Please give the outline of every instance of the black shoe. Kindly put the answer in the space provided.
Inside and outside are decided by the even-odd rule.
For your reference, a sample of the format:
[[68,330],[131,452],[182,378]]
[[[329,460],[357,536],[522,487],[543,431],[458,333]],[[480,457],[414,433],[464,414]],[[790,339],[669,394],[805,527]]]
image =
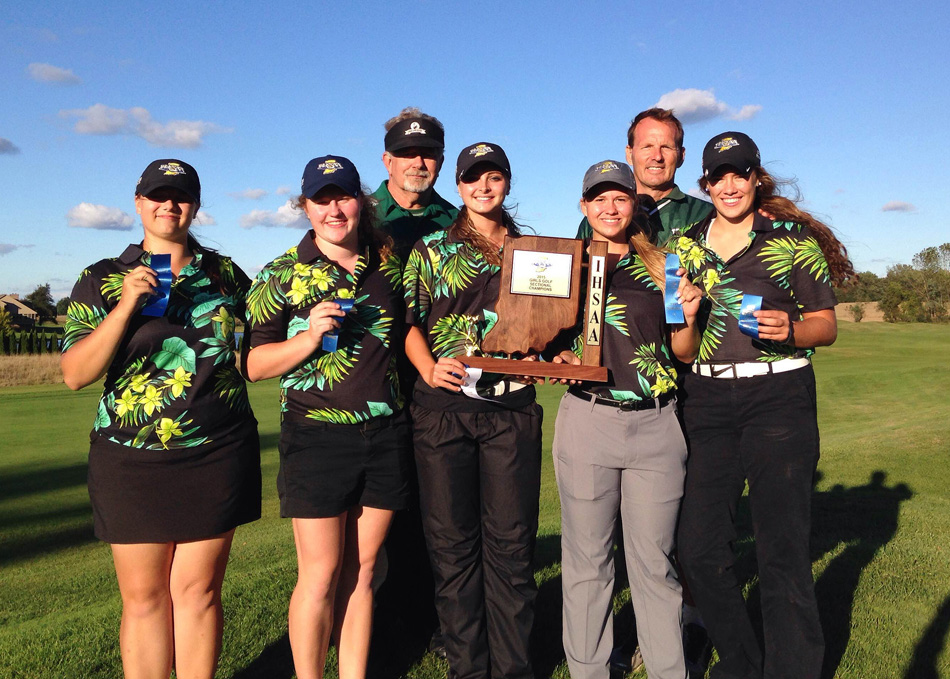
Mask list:
[[437,629],[433,634],[428,645],[428,651],[443,660],[447,658],[447,653],[441,633],[441,629]]
[[688,672],[690,677],[704,677],[712,656],[712,646],[705,628],[699,624],[691,623],[684,626],[683,632],[684,640],[684,654]]

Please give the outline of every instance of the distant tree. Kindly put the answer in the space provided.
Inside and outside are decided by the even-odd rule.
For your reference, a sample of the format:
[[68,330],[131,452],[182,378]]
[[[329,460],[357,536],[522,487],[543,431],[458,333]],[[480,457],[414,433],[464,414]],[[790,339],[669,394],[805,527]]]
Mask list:
[[926,298],[926,278],[924,273],[909,265],[899,264],[888,269],[885,288],[879,304],[884,316],[884,320],[890,322],[924,322],[929,319],[924,309],[924,302]]
[[856,279],[852,279],[843,287],[835,290],[839,303],[856,302],[879,301],[884,292],[885,280],[869,270],[858,274]]
[[852,305],[848,308],[853,318],[854,322],[859,322],[863,319],[864,315],[864,308],[862,304],[856,304],[858,303]]
[[11,314],[2,306],[0,306],[0,335],[12,332],[14,329]]
[[69,297],[67,296],[62,298],[56,302],[56,310],[57,316],[61,316],[67,314],[68,307],[71,301]]
[[41,322],[47,320],[55,320],[56,316],[56,308],[51,293],[49,283],[38,286],[35,290],[21,300],[39,314],[39,318]]

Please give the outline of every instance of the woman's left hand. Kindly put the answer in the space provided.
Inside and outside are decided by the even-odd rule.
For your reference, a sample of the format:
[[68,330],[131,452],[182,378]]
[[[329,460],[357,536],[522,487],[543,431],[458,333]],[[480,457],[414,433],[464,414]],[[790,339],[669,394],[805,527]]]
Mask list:
[[701,300],[703,296],[703,291],[689,280],[686,269],[680,268],[676,272],[680,277],[680,281],[677,289],[676,298],[682,305],[684,316],[690,324],[696,317],[699,311]]
[[785,342],[790,338],[791,328],[791,321],[787,312],[779,310],[760,310],[753,313],[759,324],[759,338],[763,340],[769,340],[779,342]]

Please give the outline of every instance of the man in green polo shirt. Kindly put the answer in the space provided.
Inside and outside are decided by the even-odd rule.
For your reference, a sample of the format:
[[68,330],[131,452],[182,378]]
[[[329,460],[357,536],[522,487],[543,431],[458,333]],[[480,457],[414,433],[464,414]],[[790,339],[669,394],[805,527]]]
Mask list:
[[[440,121],[410,106],[385,123],[386,132],[382,160],[389,176],[372,195],[376,201],[379,226],[392,236],[396,253],[404,263],[416,242],[422,237],[451,225],[458,213],[457,208],[440,196],[433,188],[442,165],[444,154],[444,129]],[[414,462],[410,474],[413,500],[410,509],[396,514],[381,556],[389,564],[385,582],[377,583],[376,616],[377,624],[391,624],[390,633],[375,636],[393,638],[397,636],[410,645],[427,642],[430,651],[444,658],[445,652],[434,604],[434,586],[421,522]],[[411,397],[416,374],[410,363],[401,352],[398,367],[402,392],[408,401]]]
[[436,118],[411,107],[402,110],[400,114],[386,122],[385,150],[381,158],[389,176],[372,195],[377,200],[377,212],[381,227],[393,237],[396,252],[404,262],[416,241],[434,231],[448,227],[458,214],[458,210],[438,194],[433,187],[442,165],[444,154],[444,128]]
[[[682,165],[685,155],[683,126],[670,109],[652,108],[640,113],[633,119],[627,133],[626,160],[633,168],[638,194],[648,196],[655,201],[655,207],[648,201],[642,201],[642,208],[654,213],[648,223],[656,225],[657,232],[650,235],[653,242],[663,246],[674,229],[684,229],[704,219],[712,210],[711,203],[684,194],[675,183],[675,171]],[[577,238],[589,238],[592,231],[585,217],[578,227]]]

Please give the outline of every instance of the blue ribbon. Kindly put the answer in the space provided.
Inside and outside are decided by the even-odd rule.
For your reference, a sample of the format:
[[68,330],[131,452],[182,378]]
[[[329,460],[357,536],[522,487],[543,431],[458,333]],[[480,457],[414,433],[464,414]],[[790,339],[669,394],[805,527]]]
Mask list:
[[[324,333],[322,340],[322,349],[327,352],[332,352],[337,350],[338,343],[339,327],[330,331]],[[345,313],[349,313],[353,309],[354,301],[352,298],[337,298],[332,301],[338,304]],[[341,325],[345,319],[340,320]]]
[[676,275],[677,270],[682,268],[678,254],[669,253],[666,255],[665,268],[665,287],[664,300],[666,323],[671,324],[685,322],[682,304],[676,299],[676,295],[680,280],[680,277]]
[[164,316],[170,294],[173,277],[171,269],[171,254],[151,254],[149,266],[158,274],[158,286],[149,297],[146,305],[142,310],[142,315],[157,317]]
[[739,328],[742,333],[755,339],[759,339],[759,324],[753,313],[761,309],[763,298],[759,295],[744,294],[741,302],[740,313],[738,321]]

